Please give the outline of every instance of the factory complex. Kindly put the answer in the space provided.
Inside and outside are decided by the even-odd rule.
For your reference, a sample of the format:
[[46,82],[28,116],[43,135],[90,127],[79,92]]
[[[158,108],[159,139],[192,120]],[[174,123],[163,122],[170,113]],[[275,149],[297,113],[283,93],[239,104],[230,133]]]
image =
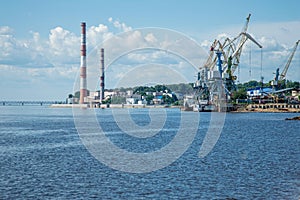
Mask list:
[[268,84],[264,82],[264,78],[261,76],[260,84],[250,88],[243,88],[243,94],[239,96],[235,95],[242,89],[238,87],[236,83],[237,77],[234,73],[238,69],[244,44],[249,41],[255,44],[260,50],[264,47],[247,32],[251,14],[249,14],[242,32],[232,39],[228,38],[221,40],[216,39],[211,46],[207,60],[204,65],[199,68],[197,80],[193,84],[194,92],[189,94],[176,93],[166,89],[158,91],[147,91],[142,93],[131,90],[122,91],[118,90],[105,90],[105,65],[104,61],[105,49],[100,49],[100,67],[99,65],[100,89],[97,91],[88,91],[87,86],[86,30],[86,22],[81,22],[81,53],[80,76],[80,83],[79,94],[69,95],[66,101],[66,105],[59,106],[86,107],[95,108],[99,107],[103,108],[112,107],[144,107],[149,105],[154,106],[169,106],[175,104],[182,107],[182,110],[205,111],[216,111],[220,112],[235,111],[243,107],[243,109],[249,111],[269,109],[285,111],[290,111],[289,108],[300,113],[300,94],[299,83],[287,88],[285,77],[298,46],[299,40],[296,41],[288,60],[281,73],[277,67],[274,79]]

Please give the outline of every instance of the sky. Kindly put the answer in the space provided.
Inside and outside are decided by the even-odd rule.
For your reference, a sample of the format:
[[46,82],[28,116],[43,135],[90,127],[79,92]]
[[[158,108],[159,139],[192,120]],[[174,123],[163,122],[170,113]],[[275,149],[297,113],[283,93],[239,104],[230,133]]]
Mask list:
[[[283,69],[286,62],[296,41],[300,39],[300,2],[296,0],[276,1],[261,1],[255,0],[243,3],[236,0],[193,1],[189,0],[183,1],[160,0],[146,1],[132,0],[128,1],[114,0],[107,1],[95,0],[80,1],[76,0],[26,0],[22,1],[16,0],[5,1],[1,0],[0,17],[0,100],[47,100],[62,101],[70,94],[78,89],[78,74],[80,66],[80,44],[81,22],[87,22],[87,46],[88,90],[98,90],[99,68],[99,49],[104,47],[105,51],[106,88],[124,87],[137,85],[164,84],[195,81],[198,68],[202,66],[208,56],[210,46],[215,39],[221,39],[226,37],[233,38],[241,32],[249,12],[251,16],[248,31],[263,47],[261,51],[254,43],[246,42],[241,56],[240,67],[235,72],[239,82],[245,82],[251,80],[259,80],[263,75],[265,83],[273,79],[276,68]],[[300,52],[298,47],[286,76],[288,80],[300,81]]]

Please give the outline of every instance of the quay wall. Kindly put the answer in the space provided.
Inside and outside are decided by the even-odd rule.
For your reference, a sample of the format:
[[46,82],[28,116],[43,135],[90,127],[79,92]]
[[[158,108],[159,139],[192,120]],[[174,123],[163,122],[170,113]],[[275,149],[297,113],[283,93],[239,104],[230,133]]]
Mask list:
[[300,104],[295,104],[277,103],[269,103],[267,104],[250,104],[246,107],[244,111],[265,112],[300,112]]

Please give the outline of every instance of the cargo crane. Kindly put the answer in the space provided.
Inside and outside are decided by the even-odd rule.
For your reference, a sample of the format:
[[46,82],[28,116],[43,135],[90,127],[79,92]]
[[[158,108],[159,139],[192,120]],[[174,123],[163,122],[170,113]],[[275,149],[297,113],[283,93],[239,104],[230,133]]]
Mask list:
[[[222,51],[218,50],[220,49],[214,50],[216,51],[217,59],[217,63],[219,75],[223,85],[224,85],[224,95],[222,96],[217,97],[215,96],[210,99],[215,100],[217,100],[213,103],[219,105],[216,107],[224,106],[225,102],[227,105],[225,106],[229,107],[228,100],[230,100],[232,92],[236,90],[235,83],[235,79],[236,81],[237,77],[233,75],[236,69],[239,64],[241,53],[242,48],[245,43],[248,39],[255,43],[259,48],[263,48],[262,47],[250,34],[243,32],[237,36],[237,37],[232,40],[228,44],[224,46]],[[224,49],[228,48],[226,47],[230,47],[226,56],[223,55]],[[240,41],[238,45],[235,45],[235,41],[239,38],[240,38],[243,37]],[[215,84],[219,84],[219,88],[220,86],[220,82],[216,81]],[[220,94],[220,87],[218,90],[218,94]],[[222,54],[224,58],[224,61],[222,59]],[[215,85],[214,88],[218,88]],[[223,61],[224,65],[222,67]],[[228,110],[227,107],[226,110]]]
[[[225,80],[224,81],[226,86],[225,89],[227,90],[227,94],[230,94],[232,90],[235,90],[235,86],[234,82],[237,78],[237,77],[233,75],[239,64],[240,60],[241,52],[242,52],[242,48],[245,43],[248,39],[252,41],[254,43],[260,48],[262,48],[262,46],[249,34],[245,32],[241,32],[238,36],[231,41],[228,45],[223,47],[225,48],[231,44],[234,44],[234,41],[238,39],[238,38],[242,38],[237,46],[238,47],[233,48],[231,47],[229,52],[227,55],[227,63],[225,63],[223,68],[221,72],[225,72],[224,76]],[[220,58],[219,56],[218,59]]]
[[[208,58],[204,66],[204,68],[207,68],[207,70],[213,70],[214,66],[215,66],[217,61],[217,57],[215,56],[214,58],[214,54],[213,50],[216,49],[222,50],[226,48],[224,47],[228,47],[226,52],[222,52],[222,53],[226,61],[227,59],[227,55],[229,55],[229,51],[234,49],[235,48],[233,42],[228,38],[226,38],[222,44],[221,41],[217,40],[215,40],[211,46],[211,50]],[[246,22],[242,30],[243,33],[247,33],[249,23],[251,15],[250,13],[246,19]],[[245,35],[241,35],[243,36],[241,37],[236,38],[233,40],[240,39],[239,44],[245,43],[245,42],[247,39]],[[237,63],[239,63],[239,58],[241,54],[242,50],[242,48],[241,48],[237,51],[237,56],[236,55]]]
[[298,45],[300,41],[299,39],[294,46],[290,55],[286,64],[285,65],[285,66],[281,74],[279,72],[279,68],[276,69],[275,77],[273,81],[272,80],[271,84],[273,88],[273,90],[278,90],[278,86],[279,82],[284,82],[284,86],[285,84],[285,82],[286,74],[288,70],[294,55],[297,49]]
[[[235,86],[234,82],[237,78],[233,74],[238,66],[240,61],[241,52],[244,45],[248,39],[253,42],[261,48],[263,47],[250,35],[245,31],[247,31],[250,18],[250,13],[246,20],[246,24],[242,31],[238,36],[233,39],[226,38],[223,42],[216,40],[213,43],[210,49],[210,53],[208,58],[204,66],[198,73],[198,77],[194,87],[196,90],[195,95],[197,98],[196,100],[199,105],[199,108],[202,110],[210,105],[216,105],[213,107],[220,107],[223,101],[227,102],[229,96],[230,99],[231,92],[235,90]],[[217,65],[217,70],[215,69]]]

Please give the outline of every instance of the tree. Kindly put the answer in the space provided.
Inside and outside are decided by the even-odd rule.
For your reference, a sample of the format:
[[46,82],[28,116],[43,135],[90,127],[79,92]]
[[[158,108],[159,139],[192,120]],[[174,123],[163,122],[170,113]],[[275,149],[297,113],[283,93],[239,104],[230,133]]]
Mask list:
[[165,104],[172,104],[176,102],[177,100],[178,102],[177,96],[172,94],[172,97],[171,97],[168,95],[163,95],[162,100],[163,100]]
[[163,102],[166,104],[172,104],[174,102],[172,98],[170,96],[166,95],[165,94],[162,98]]
[[151,93],[150,95],[146,95],[146,98],[145,99],[148,103],[152,101],[154,97]]
[[79,99],[80,97],[80,91],[76,91],[78,92],[75,92],[74,97]]
[[[76,98],[80,98],[80,91],[76,91],[78,92],[75,92],[74,97]],[[88,89],[87,92],[87,96],[89,96],[90,91]]]
[[135,87],[133,91],[134,94],[139,94],[143,96],[147,95],[146,94],[146,92],[154,92],[156,91],[154,87],[140,86],[139,87]]
[[126,92],[127,89],[123,87],[122,87],[118,90],[121,92]]
[[245,88],[246,87],[248,89],[257,87],[261,84],[259,82],[255,80],[252,80],[243,84]]
[[168,90],[169,93],[170,91],[171,90],[164,85],[157,85],[154,87],[156,92],[161,92],[162,91],[163,92],[167,90]]
[[232,100],[235,101],[237,99],[247,99],[247,93],[245,89],[241,89],[237,91],[234,91],[232,94]]
[[289,88],[299,88],[299,82],[293,81],[295,82],[288,80],[286,82],[286,87]]
[[112,100],[111,102],[111,97],[108,98],[102,101],[102,104],[111,104]]
[[169,91],[177,92],[175,93],[188,94],[192,94],[193,92],[193,84],[191,83],[185,84],[187,83],[178,83],[180,84],[175,84],[167,85],[165,86],[171,90]]
[[124,97],[115,96],[111,98],[111,103],[114,104],[119,104],[126,103],[126,98]]

